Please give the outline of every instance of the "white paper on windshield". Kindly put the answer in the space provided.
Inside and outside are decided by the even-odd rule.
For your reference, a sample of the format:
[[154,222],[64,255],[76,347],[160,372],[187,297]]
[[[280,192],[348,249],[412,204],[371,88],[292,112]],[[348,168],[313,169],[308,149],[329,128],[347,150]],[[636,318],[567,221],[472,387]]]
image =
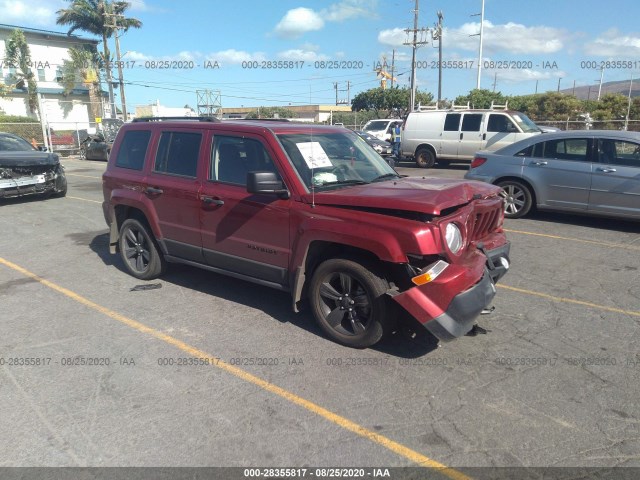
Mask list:
[[319,142],[304,142],[302,143],[296,143],[296,145],[303,157],[308,167],[312,169],[316,168],[329,167],[333,166],[329,158]]

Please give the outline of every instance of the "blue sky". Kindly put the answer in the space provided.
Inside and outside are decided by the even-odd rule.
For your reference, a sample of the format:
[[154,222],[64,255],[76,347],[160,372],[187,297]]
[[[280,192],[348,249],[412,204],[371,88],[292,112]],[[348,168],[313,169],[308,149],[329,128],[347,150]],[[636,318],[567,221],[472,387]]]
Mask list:
[[[268,105],[335,104],[334,82],[338,83],[339,99],[346,99],[349,81],[351,98],[359,92],[380,85],[372,68],[386,55],[388,64],[395,48],[397,80],[401,86],[409,85],[411,49],[403,44],[406,40],[404,29],[412,27],[414,0],[274,0],[204,1],[134,0],[128,13],[144,22],[141,29],[128,31],[120,41],[125,60],[136,61],[135,67],[125,68],[127,103],[131,106],[159,101],[166,106],[196,105],[196,89],[219,90],[223,107]],[[598,83],[601,74],[600,62],[615,61],[604,70],[604,82],[640,77],[640,4],[635,0],[538,0],[531,2],[516,0],[486,0],[483,63],[510,67],[483,70],[481,87],[491,89],[496,79],[496,89],[505,94],[524,94],[538,92],[557,89],[559,77],[562,88]],[[419,27],[434,27],[438,9],[444,13],[443,61],[457,61],[456,68],[445,68],[443,75],[443,97],[452,99],[476,86],[479,36],[469,36],[479,31],[479,15],[482,0],[421,0]],[[64,0],[0,0],[2,23],[66,32],[66,28],[55,25],[55,11],[68,5]],[[418,48],[418,88],[437,94],[437,69],[431,68],[437,59],[437,42]],[[160,60],[183,61],[183,69],[157,69],[151,62]],[[268,66],[268,62],[285,60],[291,68],[246,68],[251,65]],[[339,66],[356,68],[323,69],[323,61],[339,61]],[[212,67],[218,62],[218,68],[204,69],[207,60]]]

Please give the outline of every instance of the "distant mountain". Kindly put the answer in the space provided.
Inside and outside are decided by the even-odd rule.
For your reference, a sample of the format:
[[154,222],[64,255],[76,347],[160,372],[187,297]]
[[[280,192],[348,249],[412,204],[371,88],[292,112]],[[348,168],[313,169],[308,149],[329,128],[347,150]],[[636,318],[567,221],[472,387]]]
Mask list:
[[[568,94],[574,94],[579,99],[587,100],[586,99],[596,100],[598,96],[599,83],[589,86],[576,86],[575,89],[569,88],[560,90],[561,93]],[[602,85],[601,96],[608,93],[621,94],[628,97],[629,91],[629,80],[625,81],[620,81],[604,82]],[[633,97],[640,96],[640,78],[633,80],[631,95]]]

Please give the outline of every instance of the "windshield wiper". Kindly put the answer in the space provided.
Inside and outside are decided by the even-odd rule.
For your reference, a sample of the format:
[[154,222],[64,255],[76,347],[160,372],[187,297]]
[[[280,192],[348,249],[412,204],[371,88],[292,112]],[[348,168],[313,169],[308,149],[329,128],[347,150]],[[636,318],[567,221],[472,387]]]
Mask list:
[[348,185],[365,185],[371,183],[366,181],[353,179],[347,179],[343,180],[339,180],[327,182],[323,182],[322,184],[316,186],[319,187],[331,186]]
[[398,178],[401,176],[396,173],[387,173],[382,175],[381,175],[373,179],[371,182],[375,182],[389,178],[393,177]]

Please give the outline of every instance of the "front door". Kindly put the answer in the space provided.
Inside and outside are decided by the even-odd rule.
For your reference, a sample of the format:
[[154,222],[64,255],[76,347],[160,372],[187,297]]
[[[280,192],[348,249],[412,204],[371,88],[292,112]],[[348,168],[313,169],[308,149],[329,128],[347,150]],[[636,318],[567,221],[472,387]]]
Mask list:
[[260,195],[248,193],[246,187],[246,179],[248,171],[272,171],[277,173],[273,152],[260,137],[243,134],[226,133],[222,135],[215,135],[212,143],[209,169],[201,190],[200,201],[203,253],[206,263],[226,271],[286,287],[288,283],[288,269],[290,254],[289,221],[289,200],[272,195]]

